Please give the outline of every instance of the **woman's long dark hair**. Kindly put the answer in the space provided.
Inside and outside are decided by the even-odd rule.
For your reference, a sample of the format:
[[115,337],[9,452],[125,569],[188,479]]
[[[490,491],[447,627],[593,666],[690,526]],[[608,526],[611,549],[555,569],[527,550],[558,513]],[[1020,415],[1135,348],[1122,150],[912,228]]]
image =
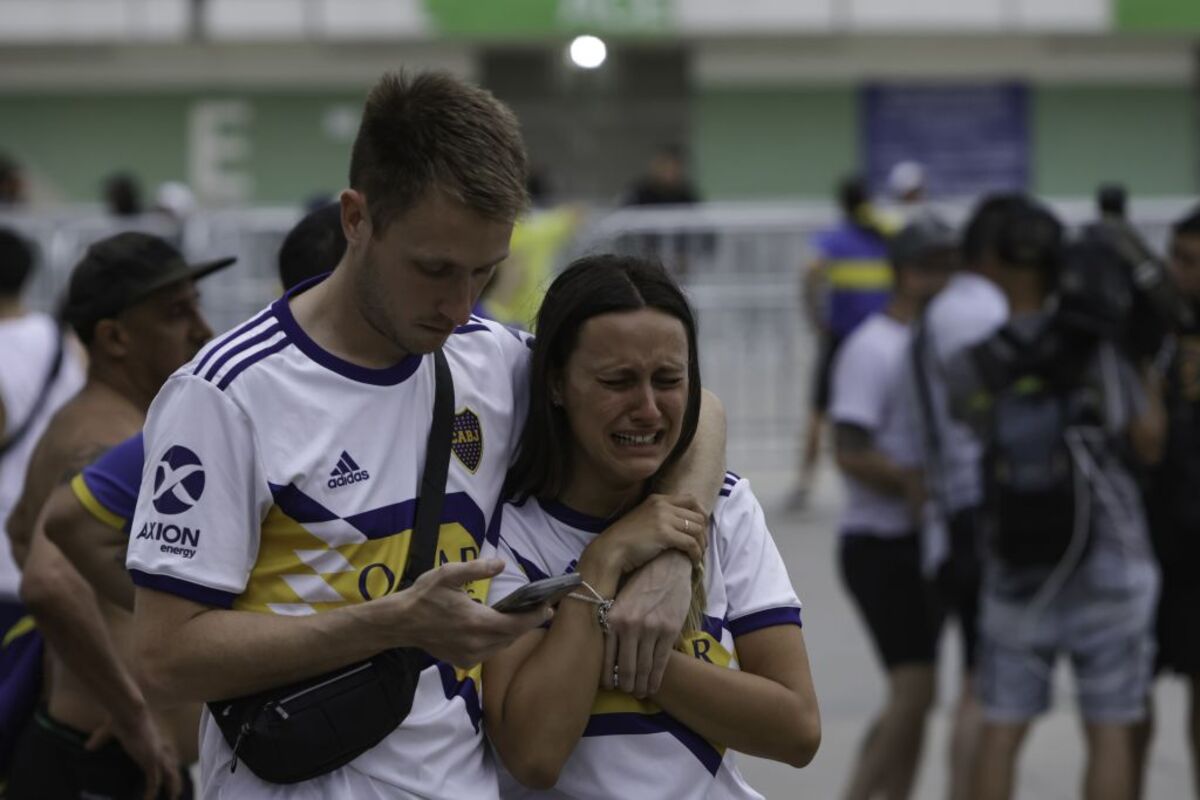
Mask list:
[[537,318],[530,379],[531,392],[528,416],[518,446],[518,456],[506,483],[506,497],[522,500],[530,495],[539,499],[557,498],[571,481],[571,431],[563,408],[552,403],[552,379],[561,374],[577,344],[580,330],[586,321],[601,314],[653,308],[678,319],[684,326],[688,343],[688,396],[678,441],[650,484],[687,449],[695,433],[699,419],[701,386],[694,314],[682,292],[661,264],[639,257],[603,254],[579,258],[557,277],[547,292]]

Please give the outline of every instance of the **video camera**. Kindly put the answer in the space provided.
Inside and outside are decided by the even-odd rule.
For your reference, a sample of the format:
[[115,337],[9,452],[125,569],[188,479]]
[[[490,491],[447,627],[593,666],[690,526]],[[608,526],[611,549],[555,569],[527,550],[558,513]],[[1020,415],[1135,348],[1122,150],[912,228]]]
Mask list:
[[1124,217],[1124,194],[1120,187],[1104,186],[1099,193],[1101,219],[1087,226],[1061,249],[1058,273],[1059,317],[1064,326],[1113,342],[1135,360],[1154,357],[1171,331],[1191,325],[1193,314],[1190,306],[1178,293],[1163,261]]

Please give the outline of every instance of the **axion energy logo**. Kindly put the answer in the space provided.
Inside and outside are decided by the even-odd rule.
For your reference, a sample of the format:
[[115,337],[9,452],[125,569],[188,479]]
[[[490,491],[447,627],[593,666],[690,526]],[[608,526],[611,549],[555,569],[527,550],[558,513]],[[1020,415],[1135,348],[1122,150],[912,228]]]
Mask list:
[[155,474],[153,498],[153,507],[161,513],[169,515],[179,514],[193,507],[200,499],[205,486],[205,475],[199,457],[190,449],[176,445],[168,449],[157,466]]

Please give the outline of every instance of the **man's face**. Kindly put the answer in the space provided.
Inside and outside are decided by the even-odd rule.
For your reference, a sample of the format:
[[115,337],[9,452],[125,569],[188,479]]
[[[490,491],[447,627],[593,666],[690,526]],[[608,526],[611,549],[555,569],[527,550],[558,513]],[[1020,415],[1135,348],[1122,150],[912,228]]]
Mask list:
[[673,186],[683,181],[684,173],[682,161],[671,154],[663,153],[656,155],[651,163],[651,173],[656,182],[665,186]]
[[456,327],[467,323],[475,303],[499,264],[508,257],[513,222],[498,222],[484,217],[440,192],[430,190],[420,202],[393,219],[381,233],[360,235],[371,228],[365,217],[353,230],[351,262],[356,303],[367,324],[404,353],[422,354],[438,350]]
[[156,389],[178,368],[192,359],[203,345],[212,337],[213,332],[201,313],[197,288],[192,281],[185,281],[157,290],[141,301],[120,313],[117,318],[126,331],[126,356],[128,368]]
[[1174,237],[1171,243],[1169,266],[1180,292],[1194,300],[1200,300],[1200,234],[1182,234]]

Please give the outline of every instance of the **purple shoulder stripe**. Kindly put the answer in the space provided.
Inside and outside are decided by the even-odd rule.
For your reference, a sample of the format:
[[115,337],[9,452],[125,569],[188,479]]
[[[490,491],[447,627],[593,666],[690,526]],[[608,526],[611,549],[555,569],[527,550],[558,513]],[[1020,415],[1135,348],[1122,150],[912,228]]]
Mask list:
[[224,335],[211,346],[193,370],[193,375],[199,375],[211,358],[217,353],[222,350],[231,342],[260,324],[272,315],[272,310],[268,308],[246,322]]
[[781,607],[762,610],[728,622],[727,627],[735,638],[764,628],[792,624],[802,627],[801,609],[794,607]]
[[223,391],[243,372],[249,367],[286,348],[290,343],[289,339],[285,337],[272,345],[257,352],[237,365],[228,372],[216,386]]
[[175,578],[131,569],[130,575],[134,585],[176,595],[205,605],[230,609],[237,595]]
[[221,356],[215,359],[205,375],[205,379],[211,382],[225,365],[236,356],[276,335],[281,329],[277,322],[267,326],[264,330],[250,338],[245,339],[226,349]]

